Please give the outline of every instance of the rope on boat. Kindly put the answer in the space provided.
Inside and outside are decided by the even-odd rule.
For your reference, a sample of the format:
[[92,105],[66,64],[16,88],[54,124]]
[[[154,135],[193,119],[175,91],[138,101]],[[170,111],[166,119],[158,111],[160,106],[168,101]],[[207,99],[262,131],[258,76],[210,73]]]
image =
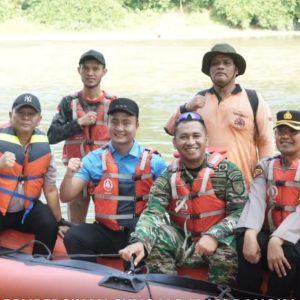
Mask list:
[[35,257],[39,256],[38,257],[42,256],[49,260],[52,258],[52,255],[50,250],[46,244],[40,241],[36,240],[32,240],[25,243],[16,249],[8,250],[4,251],[0,251],[0,256],[8,255],[11,254],[16,253],[32,244],[36,243],[41,245],[45,248],[48,253],[48,255],[34,255]]

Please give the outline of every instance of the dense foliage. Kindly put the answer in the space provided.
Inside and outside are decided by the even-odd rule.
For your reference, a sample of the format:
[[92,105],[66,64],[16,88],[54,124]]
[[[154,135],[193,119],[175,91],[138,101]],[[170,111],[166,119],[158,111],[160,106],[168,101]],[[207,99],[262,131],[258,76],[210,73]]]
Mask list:
[[100,29],[121,28],[130,25],[130,19],[134,23],[139,13],[143,16],[176,10],[186,14],[200,12],[207,9],[211,14],[212,19],[223,24],[245,29],[251,27],[270,29],[300,29],[300,0],[193,0],[0,0],[0,23],[16,17],[23,18],[39,23],[60,28],[81,30],[88,29]]

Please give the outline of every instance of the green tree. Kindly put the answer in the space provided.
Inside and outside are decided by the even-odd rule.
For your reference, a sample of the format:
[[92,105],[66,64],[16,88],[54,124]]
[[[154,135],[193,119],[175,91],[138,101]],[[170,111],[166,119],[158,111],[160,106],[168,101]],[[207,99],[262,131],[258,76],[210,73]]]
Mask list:
[[2,22],[7,20],[21,15],[21,2],[23,1],[13,0],[1,0],[0,3],[0,22]]
[[116,24],[121,24],[122,19],[126,16],[126,10],[122,5],[124,1],[118,0],[71,0],[24,0],[22,7],[25,15],[30,19],[40,23],[54,25],[61,28],[73,29],[80,30],[96,28],[103,28],[107,29],[116,26]]

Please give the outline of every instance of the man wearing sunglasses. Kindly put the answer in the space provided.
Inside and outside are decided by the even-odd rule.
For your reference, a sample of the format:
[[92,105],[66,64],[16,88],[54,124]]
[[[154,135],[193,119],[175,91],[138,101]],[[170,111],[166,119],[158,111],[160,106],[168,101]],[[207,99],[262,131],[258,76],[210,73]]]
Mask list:
[[247,191],[243,177],[239,168],[219,153],[206,153],[207,139],[207,133],[204,121],[199,114],[191,112],[180,115],[175,124],[173,143],[180,156],[174,160],[155,182],[151,188],[148,206],[141,216],[135,230],[131,236],[131,244],[119,252],[124,260],[130,260],[132,256],[136,255],[135,262],[136,266],[144,258],[151,272],[158,273],[176,274],[176,266],[196,267],[202,264],[209,265],[209,281],[214,283],[232,285],[236,285],[237,263],[237,254],[235,248],[235,237],[233,232],[245,203],[247,199]]
[[211,50],[204,55],[202,63],[202,72],[210,77],[213,85],[210,89],[203,90],[197,93],[193,98],[183,105],[179,107],[171,117],[166,125],[165,129],[168,134],[174,135],[175,122],[179,114],[192,111],[200,113],[204,119],[207,127],[208,135],[208,145],[214,147],[226,149],[228,159],[235,163],[241,170],[244,176],[249,190],[252,179],[252,174],[259,159],[272,155],[273,151],[272,116],[269,107],[262,97],[253,90],[248,90],[241,87],[236,81],[237,76],[244,74],[246,67],[246,61],[231,45],[225,44],[216,44]]
[[238,282],[241,289],[259,292],[262,276],[262,269],[269,267],[270,273],[267,294],[274,297],[288,299],[293,289],[293,299],[300,299],[300,241],[300,140],[300,111],[286,110],[277,112],[277,122],[275,128],[275,135],[276,145],[280,154],[262,160],[255,169],[253,183],[251,187],[250,200],[245,206],[238,224],[241,234],[238,239],[239,271]]

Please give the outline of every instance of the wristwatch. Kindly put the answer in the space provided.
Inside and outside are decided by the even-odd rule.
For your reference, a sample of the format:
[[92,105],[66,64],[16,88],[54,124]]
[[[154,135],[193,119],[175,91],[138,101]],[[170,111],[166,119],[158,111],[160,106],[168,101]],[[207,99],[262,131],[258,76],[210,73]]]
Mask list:
[[57,220],[57,225],[60,226],[66,226],[70,227],[74,225],[73,223],[72,225],[72,223],[68,221],[63,218],[61,218],[58,222]]

